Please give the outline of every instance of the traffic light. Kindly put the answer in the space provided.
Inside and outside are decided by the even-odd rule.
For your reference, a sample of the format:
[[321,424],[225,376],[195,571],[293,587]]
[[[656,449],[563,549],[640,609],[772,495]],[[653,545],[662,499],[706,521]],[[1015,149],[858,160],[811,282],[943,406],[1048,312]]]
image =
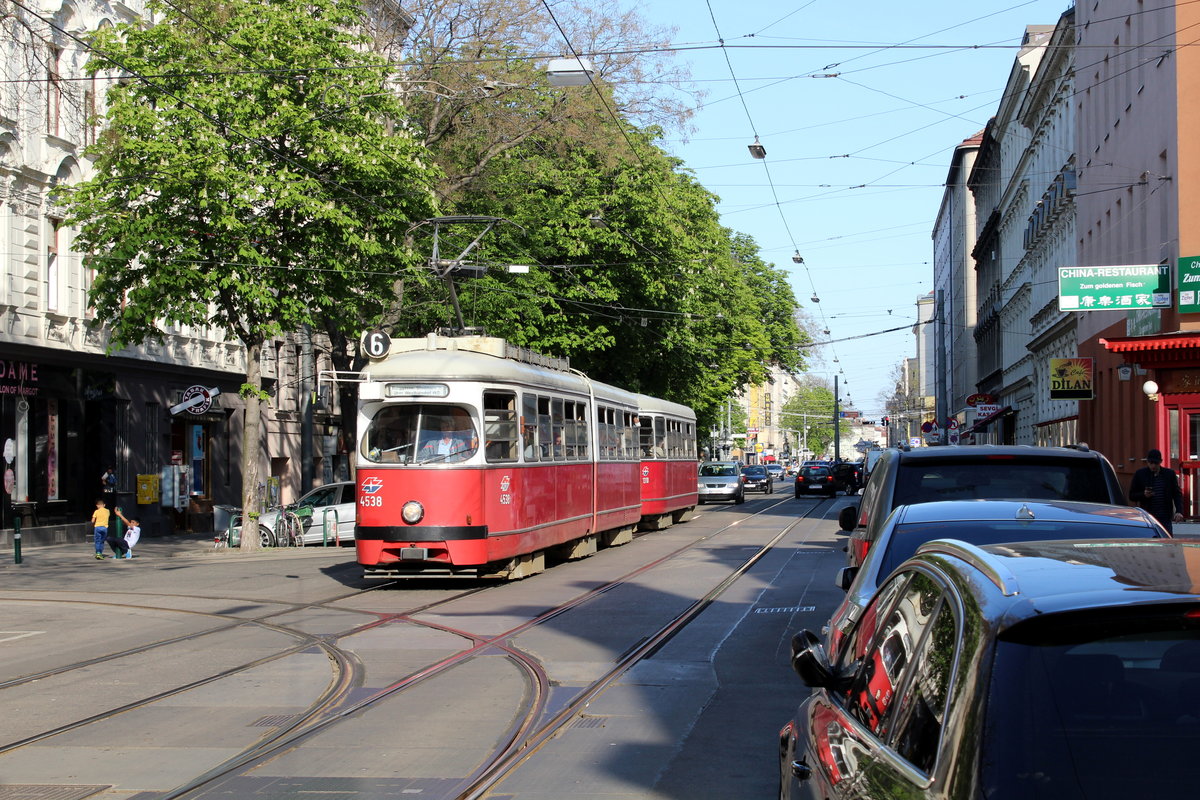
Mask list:
[[886,416],[885,415],[882,419],[882,425],[886,427],[890,425],[890,418]]

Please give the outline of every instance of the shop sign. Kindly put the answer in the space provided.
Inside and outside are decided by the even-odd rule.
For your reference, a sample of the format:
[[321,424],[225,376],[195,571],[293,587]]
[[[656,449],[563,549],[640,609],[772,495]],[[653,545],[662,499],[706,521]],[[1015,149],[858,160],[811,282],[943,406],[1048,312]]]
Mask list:
[[1093,359],[1078,357],[1074,358],[1049,358],[1050,380],[1049,399],[1093,399]]
[[975,406],[977,420],[986,418],[1000,412],[1001,408],[1000,404],[979,404]]
[[32,396],[38,394],[38,364],[19,361],[0,359],[0,395],[9,395]]
[[971,407],[977,407],[981,404],[996,404],[996,399],[993,395],[985,393],[977,393],[966,398],[966,404]]
[[1200,256],[1178,258],[1178,285],[1179,289],[1178,308],[1179,313],[1200,313]]
[[1063,267],[1058,268],[1059,296],[1058,307],[1060,311],[1120,310],[1163,308],[1170,308],[1172,284],[1170,266],[1163,264]]
[[217,388],[208,388],[201,385],[193,385],[183,391],[180,402],[170,409],[171,414],[176,415],[186,411],[194,415],[202,415],[212,407],[213,400],[221,391]]

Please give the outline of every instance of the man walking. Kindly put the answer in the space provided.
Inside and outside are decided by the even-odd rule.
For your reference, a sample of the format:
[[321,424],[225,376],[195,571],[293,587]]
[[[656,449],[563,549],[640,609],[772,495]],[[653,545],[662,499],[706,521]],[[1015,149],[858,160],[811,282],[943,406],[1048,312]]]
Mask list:
[[1162,467],[1162,453],[1156,449],[1150,449],[1145,459],[1147,466],[1135,471],[1130,488],[1130,500],[1132,504],[1141,506],[1153,516],[1171,533],[1173,522],[1179,522],[1184,519],[1182,494],[1176,473],[1172,469]]

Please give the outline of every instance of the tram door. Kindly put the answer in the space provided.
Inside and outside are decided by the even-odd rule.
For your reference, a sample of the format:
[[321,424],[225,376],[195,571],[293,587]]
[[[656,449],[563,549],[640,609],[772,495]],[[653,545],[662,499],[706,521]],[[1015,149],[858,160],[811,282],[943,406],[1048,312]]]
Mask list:
[[1168,407],[1169,438],[1170,442],[1169,466],[1178,465],[1181,487],[1184,497],[1184,515],[1189,519],[1200,519],[1200,405],[1191,406]]

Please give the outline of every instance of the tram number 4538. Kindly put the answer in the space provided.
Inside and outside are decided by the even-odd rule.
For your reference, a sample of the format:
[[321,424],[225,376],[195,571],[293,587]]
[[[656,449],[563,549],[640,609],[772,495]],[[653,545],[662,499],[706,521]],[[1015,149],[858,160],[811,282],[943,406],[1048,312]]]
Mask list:
[[359,497],[359,505],[365,507],[381,507],[383,504],[383,497],[376,495],[363,495]]

